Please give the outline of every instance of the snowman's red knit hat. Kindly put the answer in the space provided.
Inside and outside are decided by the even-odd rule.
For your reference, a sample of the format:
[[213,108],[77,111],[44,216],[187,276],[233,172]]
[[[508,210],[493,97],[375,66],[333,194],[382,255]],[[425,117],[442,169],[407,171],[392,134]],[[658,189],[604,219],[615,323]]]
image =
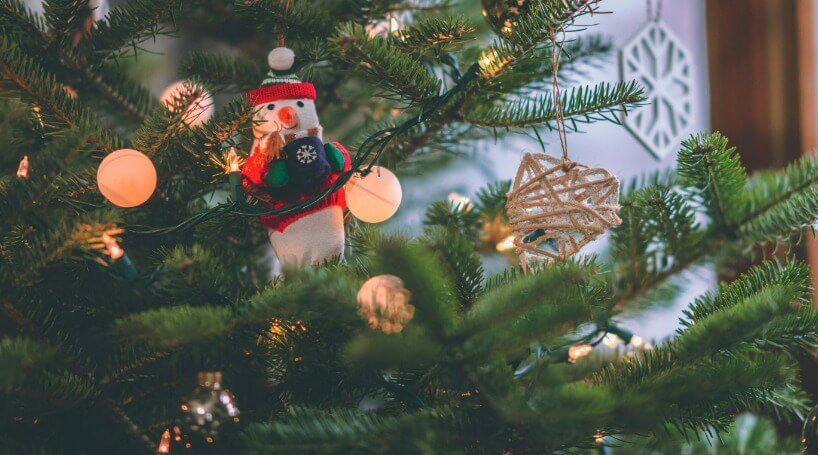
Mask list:
[[283,99],[317,99],[314,84],[300,81],[296,75],[290,72],[294,59],[293,51],[284,47],[278,47],[268,54],[268,62],[271,69],[260,88],[249,91],[247,95],[248,101],[252,106],[256,106]]
[[249,91],[247,97],[248,101],[252,106],[256,106],[283,99],[307,99],[316,100],[316,93],[313,83],[299,82],[297,83],[284,83],[265,86]]

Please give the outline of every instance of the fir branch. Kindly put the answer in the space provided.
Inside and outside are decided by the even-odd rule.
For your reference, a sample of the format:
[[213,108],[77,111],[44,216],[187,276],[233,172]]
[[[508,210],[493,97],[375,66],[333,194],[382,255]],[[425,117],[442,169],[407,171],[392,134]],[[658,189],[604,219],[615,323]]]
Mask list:
[[19,37],[34,36],[39,38],[45,35],[48,27],[43,18],[29,10],[23,2],[19,0],[0,0],[0,27],[5,33],[9,35],[13,34]]
[[455,321],[457,301],[450,291],[451,282],[443,271],[436,255],[428,251],[421,245],[404,245],[393,239],[384,239],[378,246],[374,260],[370,270],[375,274],[389,274],[400,276],[406,289],[412,293],[412,303],[416,309],[414,319],[427,326],[438,339],[445,339],[450,332]]
[[[105,65],[98,68],[91,68],[84,57],[70,46],[57,46],[58,61],[53,63],[63,66],[72,72],[72,76],[80,80],[81,84],[95,90],[105,99],[122,109],[133,118],[139,121],[143,120],[146,113],[151,107],[153,100],[150,94],[142,87],[129,81],[123,74],[121,69]],[[8,27],[13,30],[19,30],[26,35],[30,48],[26,48],[27,52],[34,55],[43,54],[50,55],[55,52],[54,43],[61,35],[50,35],[44,30],[45,26],[41,18],[24,10],[15,9],[15,0],[4,0],[12,3],[0,3],[0,10],[9,14],[10,23]]]
[[491,183],[489,185],[478,190],[474,204],[474,209],[485,221],[490,223],[499,216],[506,221],[505,205],[507,201],[507,195],[511,187],[511,180],[504,180]]
[[[540,46],[525,54],[516,60],[514,64],[507,67],[486,82],[486,94],[489,100],[506,97],[512,94],[522,96],[541,90],[551,89],[553,72],[552,63],[552,50],[547,46]],[[611,53],[614,48],[610,39],[597,35],[584,35],[574,37],[569,41],[563,43],[563,51],[558,76],[563,83],[574,83],[581,82],[577,76],[585,76],[587,69],[597,66]]]
[[118,148],[118,141],[100,128],[97,120],[89,113],[78,105],[77,101],[70,98],[52,75],[48,74],[36,63],[25,55],[13,44],[4,38],[0,42],[0,72],[5,83],[0,88],[0,93],[5,92],[6,96],[21,95],[42,108],[42,114],[46,120],[55,119],[64,128],[75,129],[91,133],[90,140],[102,150],[109,153]]
[[197,78],[210,87],[216,90],[226,90],[241,92],[256,88],[264,76],[266,69],[255,62],[241,57],[195,51],[188,54],[182,64],[181,75],[186,78]]
[[[26,378],[32,370],[44,369],[54,359],[58,353],[57,349],[43,342],[33,340],[29,338],[2,338],[0,342],[0,364],[4,365],[0,373],[0,390],[7,390],[15,387],[25,382]],[[10,306],[13,310],[10,303],[4,302],[1,306],[5,309]]]
[[236,0],[233,2],[236,12],[240,15],[256,24],[257,28],[267,33],[274,34],[280,31],[290,35],[316,37],[329,37],[333,32],[333,19],[325,9],[316,7],[308,2],[292,2],[285,4],[277,0]]
[[809,192],[812,186],[818,184],[818,159],[813,155],[805,155],[782,170],[769,170],[759,173],[751,178],[746,192],[748,201],[748,211],[744,221],[751,217],[755,217],[763,215],[777,205],[782,203],[803,192]]
[[369,80],[383,89],[385,96],[419,104],[439,94],[441,83],[426,70],[418,60],[388,40],[378,36],[370,37],[362,26],[348,25],[340,28],[332,40],[341,59],[351,65],[356,65]]
[[227,331],[232,325],[232,320],[229,308],[213,307],[193,307],[184,305],[175,307],[157,309],[133,314],[117,320],[111,329],[113,335],[131,342],[143,342],[149,346],[163,348],[203,342]]
[[427,210],[423,224],[426,226],[439,226],[444,227],[460,234],[471,240],[476,240],[482,226],[480,214],[468,206],[456,205],[448,201],[435,201]]
[[[645,100],[644,91],[635,81],[612,84],[602,83],[593,87],[579,86],[563,94],[562,105],[567,127],[575,132],[580,125],[602,120],[620,124],[620,114],[639,105]],[[464,113],[464,120],[475,125],[490,127],[515,128],[543,124],[550,129],[554,129],[557,116],[553,98],[549,93],[532,97],[508,100],[503,104],[478,104]]]
[[432,230],[427,234],[431,248],[438,252],[455,286],[461,307],[466,309],[472,306],[476,300],[482,293],[482,284],[484,277],[484,270],[480,256],[473,250],[474,240],[450,228]]
[[74,45],[76,42],[75,34],[85,34],[86,21],[90,21],[92,12],[88,4],[88,0],[46,0],[43,2],[44,16],[50,26],[50,31],[56,44],[61,47]]
[[696,135],[683,142],[678,157],[678,171],[681,185],[695,189],[694,196],[700,198],[708,213],[718,228],[728,230],[735,226],[746,212],[746,200],[744,196],[744,189],[747,184],[747,176],[734,147],[728,147],[727,139],[718,133]]
[[405,51],[418,54],[431,51],[437,54],[444,52],[467,41],[470,34],[474,32],[474,27],[464,19],[458,17],[432,16],[430,17],[423,17],[406,28],[398,31],[392,39],[393,43]]
[[120,109],[132,119],[138,122],[142,122],[155,104],[154,98],[146,88],[130,80],[121,68],[109,64],[105,64],[93,69],[75,56],[64,53],[63,60],[80,78],[85,85],[92,89],[103,99],[107,101],[118,111]]
[[672,347],[675,356],[681,360],[699,356],[704,352],[718,352],[745,341],[750,341],[775,317],[792,311],[791,303],[798,299],[797,290],[779,285],[769,285],[759,292],[731,305],[718,310],[688,326],[674,339]]
[[774,283],[794,290],[796,299],[800,305],[808,304],[811,293],[811,282],[809,270],[805,264],[796,262],[781,264],[776,261],[765,261],[739,276],[736,280],[728,284],[722,284],[716,293],[709,293],[696,299],[684,312],[685,318],[681,321],[684,327],[688,327],[700,320],[722,309],[730,306],[759,292],[770,284]]
[[[515,319],[543,307],[551,309],[555,316],[561,317],[561,311],[567,311],[566,305],[542,305],[543,302],[564,302],[554,294],[571,293],[572,288],[579,285],[583,278],[583,269],[571,263],[566,263],[545,268],[538,273],[519,278],[503,286],[491,290],[483,295],[472,307],[458,324],[455,335],[459,338],[477,337],[485,330],[498,327],[506,321]],[[567,305],[574,307],[581,313],[587,311],[578,305]],[[574,312],[568,312],[573,318]]]
[[742,231],[750,239],[761,241],[774,241],[783,239],[793,234],[797,234],[805,229],[814,229],[813,225],[818,217],[818,193],[813,190],[795,194],[787,200],[769,208],[764,213],[749,220],[741,226]]
[[[175,27],[173,16],[175,10],[179,9],[182,3],[180,0],[133,0],[124,5],[112,9],[105,21],[98,22],[91,38],[90,44],[94,52],[93,56],[96,62],[128,56],[132,49],[134,56],[140,44],[159,35],[171,33]],[[171,27],[167,27],[166,23],[171,23]]]

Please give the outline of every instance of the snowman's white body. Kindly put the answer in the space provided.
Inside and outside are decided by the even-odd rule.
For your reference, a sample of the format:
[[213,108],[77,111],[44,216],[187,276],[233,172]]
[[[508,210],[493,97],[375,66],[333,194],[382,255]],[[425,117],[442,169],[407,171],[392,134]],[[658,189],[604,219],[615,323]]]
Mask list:
[[[337,206],[330,206],[304,216],[288,225],[282,232],[268,227],[268,235],[275,254],[283,267],[319,264],[329,261],[343,259],[345,240],[345,234],[342,208]],[[305,137],[309,129],[315,129],[321,140],[321,128],[313,101],[309,99],[286,99],[258,106],[254,116],[256,123],[254,127],[254,150],[273,134],[280,134],[285,137]],[[278,113],[287,106],[296,111],[296,124],[283,124]]]
[[339,206],[330,206],[299,219],[285,228],[283,233],[273,229],[268,229],[269,238],[274,251],[281,264],[285,266],[293,265],[318,264],[328,260],[339,259],[343,258],[345,239],[343,213]]

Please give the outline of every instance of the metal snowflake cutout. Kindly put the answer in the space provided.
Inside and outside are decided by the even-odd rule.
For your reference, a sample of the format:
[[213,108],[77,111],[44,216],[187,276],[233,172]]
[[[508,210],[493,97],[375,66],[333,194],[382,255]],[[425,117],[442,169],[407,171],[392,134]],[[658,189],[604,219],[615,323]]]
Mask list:
[[644,86],[649,103],[626,114],[624,120],[625,127],[656,157],[660,159],[666,156],[678,146],[683,136],[687,134],[692,121],[692,66],[689,53],[678,39],[662,21],[652,20],[620,50],[620,72],[623,81],[635,79]]
[[608,228],[621,224],[618,214],[619,206],[618,179],[607,170],[600,168],[590,168],[584,165],[542,153],[526,153],[519,167],[506,203],[506,211],[511,229],[514,235],[514,244],[523,264],[564,258],[577,252],[586,244],[605,232]]
[[311,145],[303,145],[298,148],[296,154],[296,158],[299,162],[304,164],[308,164],[314,161],[317,157],[317,153],[315,148]]

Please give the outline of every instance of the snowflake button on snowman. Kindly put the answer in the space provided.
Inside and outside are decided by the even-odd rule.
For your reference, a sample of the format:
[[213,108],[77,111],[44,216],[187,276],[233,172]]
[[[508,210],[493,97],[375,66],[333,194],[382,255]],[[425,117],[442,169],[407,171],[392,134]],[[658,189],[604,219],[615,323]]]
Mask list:
[[[261,87],[248,93],[248,100],[254,109],[254,140],[251,154],[242,168],[244,189],[272,209],[277,209],[308,200],[313,196],[326,190],[351,166],[349,153],[339,142],[323,144],[322,130],[315,107],[316,92],[313,84],[300,81],[291,71],[294,60],[294,51],[280,46],[269,53],[268,60],[271,69]],[[268,230],[270,240],[277,257],[283,265],[317,264],[330,260],[342,258],[345,238],[343,216],[346,205],[344,189],[340,188],[306,210],[282,215],[261,216],[261,222]]]

